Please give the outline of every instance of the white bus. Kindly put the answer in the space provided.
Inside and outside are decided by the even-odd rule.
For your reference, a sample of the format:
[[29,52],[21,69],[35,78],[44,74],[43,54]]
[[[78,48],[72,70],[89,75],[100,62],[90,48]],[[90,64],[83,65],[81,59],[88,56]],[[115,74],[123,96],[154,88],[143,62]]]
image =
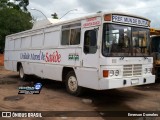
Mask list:
[[75,95],[79,95],[84,88],[89,88],[97,90],[102,90],[126,87],[131,86],[155,83],[155,75],[152,74],[153,60],[149,53],[149,46],[150,42],[149,36],[150,30],[149,32],[150,21],[145,18],[133,15],[124,14],[120,13],[98,13],[96,14],[72,20],[61,21],[44,25],[38,26],[38,23],[33,29],[18,33],[6,36],[5,49],[5,68],[8,70],[19,71],[19,75],[21,79],[25,79],[27,75],[35,75],[42,78],[50,79],[64,82],[66,84],[66,88],[69,93]]

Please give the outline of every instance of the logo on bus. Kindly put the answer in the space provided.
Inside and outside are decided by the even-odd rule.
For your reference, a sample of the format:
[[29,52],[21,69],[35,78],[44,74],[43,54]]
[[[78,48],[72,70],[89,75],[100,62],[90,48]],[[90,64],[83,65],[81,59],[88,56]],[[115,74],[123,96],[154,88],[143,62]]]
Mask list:
[[48,62],[56,62],[54,63],[59,62],[57,63],[61,62],[61,54],[58,53],[58,51],[51,53],[46,52],[46,57],[45,61]]
[[68,60],[73,60],[78,61],[79,59],[79,55],[75,53],[70,53],[68,56]]
[[92,17],[94,18],[89,18],[84,21],[82,25],[82,27],[88,27],[97,26],[101,24],[101,19],[98,17]]
[[30,53],[28,52],[20,53],[20,59],[31,60],[39,60],[40,61],[41,60],[47,62],[57,63],[61,62],[61,55],[58,51],[52,52],[48,52],[48,51],[45,53],[41,51],[38,53]]

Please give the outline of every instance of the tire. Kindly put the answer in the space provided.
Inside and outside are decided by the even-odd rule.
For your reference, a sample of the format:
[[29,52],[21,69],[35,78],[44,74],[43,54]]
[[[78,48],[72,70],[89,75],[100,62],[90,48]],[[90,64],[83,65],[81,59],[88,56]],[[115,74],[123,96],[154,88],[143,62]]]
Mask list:
[[19,70],[19,76],[21,80],[26,80],[27,76],[24,72],[24,70],[22,66],[23,65],[20,65]]
[[79,86],[78,87],[78,82],[75,74],[74,71],[71,71],[67,74],[65,82],[67,92],[72,95],[76,96],[80,96],[83,92],[83,88]]

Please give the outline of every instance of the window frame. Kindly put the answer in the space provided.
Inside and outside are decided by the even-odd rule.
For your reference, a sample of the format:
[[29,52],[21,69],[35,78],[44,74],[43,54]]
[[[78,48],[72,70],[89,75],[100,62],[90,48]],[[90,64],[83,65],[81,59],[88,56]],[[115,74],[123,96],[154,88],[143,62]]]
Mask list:
[[[95,54],[97,52],[97,41],[99,40],[97,39],[97,34],[99,33],[95,29],[87,30],[84,32],[84,43],[83,43],[83,51],[85,54]],[[95,42],[96,43],[95,46],[91,46],[91,44],[88,45],[88,52],[85,51],[86,48],[84,47],[87,46],[87,45],[85,45],[86,35],[87,32],[91,32],[91,31],[93,32],[94,31],[95,32],[95,38],[94,38],[96,41]],[[95,47],[95,51],[94,52],[90,52],[90,47]],[[92,39],[92,38],[91,38]],[[95,38],[96,38],[96,39]],[[90,42],[91,43],[91,42]]]
[[[70,24],[64,25],[62,26],[61,35],[61,40],[60,45],[63,46],[76,46],[80,45],[81,41],[81,32],[82,34],[81,27],[81,23],[72,23],[74,24]],[[75,30],[80,32],[79,39],[79,43],[75,44],[71,44],[72,30]],[[63,31],[66,31],[69,30],[69,39],[68,37],[69,41],[68,42],[70,43],[66,44],[62,44],[63,42],[62,43],[63,38],[62,40],[63,36]],[[72,42],[75,43],[77,42]]]
[[[142,29],[148,31],[146,30],[150,30],[148,28],[144,27],[137,26],[125,25],[121,24],[109,23],[104,23],[103,26],[102,39],[102,43],[101,54],[105,57],[118,57],[122,56],[127,57],[139,57],[150,56],[150,53],[147,54],[149,55],[145,55],[142,51],[141,54],[143,55],[132,55],[136,53],[134,52],[133,51],[133,47],[134,49],[133,45],[132,41],[133,43],[132,36],[133,28],[138,29]],[[111,24],[109,25],[115,25],[126,26],[131,27],[131,36],[130,34],[131,38],[131,43],[129,44],[131,44],[130,48],[131,54],[126,56],[127,55],[110,55],[107,53],[108,54],[104,54],[104,42],[105,38],[104,33],[105,31],[109,31],[109,29],[104,27],[106,26],[105,25],[109,24],[107,25]],[[147,40],[147,48],[150,49],[149,46],[150,42],[149,37],[149,32],[147,35],[148,40],[147,38],[148,42]]]

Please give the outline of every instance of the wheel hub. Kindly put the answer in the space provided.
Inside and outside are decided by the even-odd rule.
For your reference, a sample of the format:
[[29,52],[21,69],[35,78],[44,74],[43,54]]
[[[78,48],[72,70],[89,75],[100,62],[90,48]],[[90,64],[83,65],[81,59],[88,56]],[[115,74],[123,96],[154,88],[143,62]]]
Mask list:
[[23,78],[24,77],[24,73],[23,68],[20,68],[20,78]]
[[68,82],[69,89],[73,92],[75,92],[76,91],[78,86],[76,78],[74,76],[70,76]]

